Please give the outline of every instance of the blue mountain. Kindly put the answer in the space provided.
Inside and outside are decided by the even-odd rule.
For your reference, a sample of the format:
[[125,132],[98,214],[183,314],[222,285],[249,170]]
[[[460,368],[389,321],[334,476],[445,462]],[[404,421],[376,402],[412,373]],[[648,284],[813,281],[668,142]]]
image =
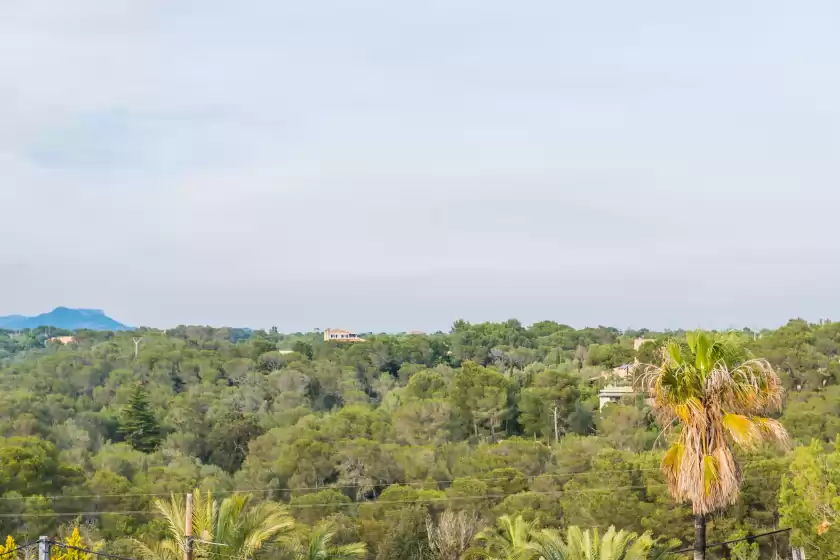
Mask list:
[[104,311],[91,309],[74,309],[63,307],[57,307],[53,311],[35,316],[29,317],[18,315],[0,316],[0,329],[14,330],[29,329],[48,326],[68,330],[86,329],[97,330],[131,330],[128,326],[124,325],[105,315]]

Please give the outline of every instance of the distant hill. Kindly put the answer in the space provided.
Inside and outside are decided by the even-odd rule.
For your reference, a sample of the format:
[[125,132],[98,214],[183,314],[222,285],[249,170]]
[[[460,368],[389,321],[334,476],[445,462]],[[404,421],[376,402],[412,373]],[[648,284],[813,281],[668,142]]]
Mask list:
[[35,316],[29,317],[18,315],[0,316],[0,329],[15,330],[48,326],[68,330],[86,329],[97,330],[129,330],[130,328],[105,315],[102,310],[84,309],[74,309],[63,307],[57,307],[53,311]]

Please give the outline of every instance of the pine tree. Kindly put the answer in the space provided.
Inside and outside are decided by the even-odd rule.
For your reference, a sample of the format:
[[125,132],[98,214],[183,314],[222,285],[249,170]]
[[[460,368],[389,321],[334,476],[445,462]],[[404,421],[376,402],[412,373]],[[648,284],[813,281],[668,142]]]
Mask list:
[[120,431],[128,442],[134,449],[146,453],[153,452],[159,445],[162,439],[160,427],[151,408],[148,397],[148,393],[143,386],[137,385],[130,398],[128,405],[124,408],[120,425]]

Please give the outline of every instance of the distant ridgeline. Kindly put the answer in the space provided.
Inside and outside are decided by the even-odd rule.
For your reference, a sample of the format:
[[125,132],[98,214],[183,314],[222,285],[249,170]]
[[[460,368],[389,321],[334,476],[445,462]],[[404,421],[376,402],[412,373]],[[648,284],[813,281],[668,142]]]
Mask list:
[[105,315],[104,311],[91,309],[74,309],[63,307],[58,307],[50,312],[30,317],[20,315],[0,316],[0,329],[15,330],[48,327],[70,330],[84,329],[109,331],[122,330],[131,330],[129,327]]

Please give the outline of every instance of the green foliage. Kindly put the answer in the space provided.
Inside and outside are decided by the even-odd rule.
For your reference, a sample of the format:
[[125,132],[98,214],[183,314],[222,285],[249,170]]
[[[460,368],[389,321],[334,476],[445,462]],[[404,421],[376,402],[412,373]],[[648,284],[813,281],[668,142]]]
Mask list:
[[569,430],[570,418],[573,414],[581,396],[580,379],[576,376],[553,369],[547,369],[535,375],[531,385],[522,389],[520,394],[519,407],[520,414],[519,421],[525,434],[535,434],[540,437],[550,437],[556,441]]
[[476,547],[468,553],[470,558],[478,558],[486,560],[515,560],[529,557],[532,535],[537,526],[535,522],[527,522],[520,516],[512,517],[504,515],[497,519],[495,527],[488,528],[476,537]]
[[510,412],[508,405],[510,382],[505,376],[493,369],[480,366],[467,360],[454,378],[451,393],[451,399],[466,429],[472,428],[475,437],[487,431],[494,437],[503,420],[506,420]]
[[366,548],[363,543],[335,544],[337,530],[335,526],[329,523],[322,523],[303,535],[298,535],[291,539],[288,547],[294,560],[343,560],[364,559],[366,555]]
[[428,557],[429,549],[426,522],[426,511],[419,507],[403,507],[396,510],[383,521],[378,522],[378,526],[372,534],[378,536],[375,544],[367,544],[371,549],[376,551],[375,560],[389,560],[397,558],[407,560],[424,560]]
[[840,433],[840,386],[832,385],[819,392],[793,392],[782,417],[782,421],[789,431],[792,437],[806,445],[811,439],[820,439],[827,443],[833,442]]
[[840,452],[836,451],[825,453],[822,446],[814,440],[809,447],[801,447],[795,450],[788,475],[782,479],[779,511],[783,525],[791,528],[791,545],[804,548],[807,558],[821,560],[835,557],[835,550],[840,550],[840,529],[837,525],[837,516],[840,511]]
[[63,544],[67,547],[57,546],[55,554],[51,557],[57,560],[92,560],[95,555],[84,552],[78,549],[84,549],[96,551],[101,547],[101,543],[86,543],[81,536],[78,526],[74,526],[70,535],[65,539]]
[[633,348],[628,344],[614,343],[616,344],[594,344],[589,347],[587,354],[587,364],[600,366],[606,369],[611,369],[632,362],[635,356]]
[[[287,503],[302,540],[328,520],[332,547],[365,542],[368,557],[436,557],[432,543],[440,537],[462,553],[456,529],[472,525],[476,532],[504,516],[565,533],[569,526],[606,527],[679,539],[684,547],[693,539],[691,507],[673,502],[659,468],[664,450],[678,433],[656,430],[650,408],[640,401],[598,409],[597,395],[609,367],[633,361],[654,362],[660,346],[654,341],[633,352],[633,340],[639,336],[660,341],[680,333],[623,332],[605,327],[579,329],[546,320],[528,327],[516,321],[474,324],[458,321],[449,332],[430,335],[370,335],[364,344],[328,344],[316,333],[279,333],[189,326],[132,333],[76,332],[74,345],[45,344],[43,332],[0,333],[0,529],[23,541],[59,531],[71,512],[151,511],[155,495],[183,494],[196,487],[225,498],[252,492],[246,513],[261,503]],[[791,522],[797,543],[837,546],[831,496],[840,423],[840,324],[793,321],[778,330],[731,335],[776,367],[788,392],[781,421],[799,445],[820,442],[805,458],[761,449],[756,454],[737,458],[743,469],[741,498],[710,521],[710,540],[722,541],[734,534],[755,534]],[[108,514],[80,520],[95,525],[110,552],[132,557],[124,538],[143,540],[159,556],[168,531],[164,521],[149,516]],[[293,558],[291,548],[273,538],[257,556]],[[782,535],[758,546],[762,558],[786,547]],[[137,360],[131,336],[144,337]]]
[[590,469],[585,473],[571,478],[563,488],[563,493],[559,499],[560,504],[566,514],[565,521],[569,524],[587,527],[605,527],[615,525],[632,530],[642,530],[641,521],[651,508],[645,497],[638,467],[632,457],[613,449],[602,449],[592,460]]
[[565,537],[555,530],[544,530],[533,535],[533,539],[528,548],[536,553],[542,560],[646,560],[650,558],[655,542],[649,531],[641,535],[623,530],[617,531],[612,525],[602,535],[597,528],[584,531],[576,526],[568,527]]
[[291,500],[291,507],[295,514],[295,518],[300,521],[307,524],[313,525],[318,521],[326,518],[334,514],[347,510],[347,506],[353,502],[350,498],[334,489],[328,489],[293,497]]
[[602,436],[614,447],[621,450],[640,452],[651,448],[659,432],[653,424],[649,408],[631,405],[614,404],[604,408],[596,421],[597,433]]
[[134,389],[124,410],[120,423],[120,431],[124,436],[126,440],[134,449],[147,453],[154,451],[160,444],[162,440],[160,427],[149,402],[148,391],[141,385],[137,385]]
[[[240,558],[251,558],[291,535],[294,523],[285,506],[271,501],[258,501],[250,494],[237,494],[226,498],[220,502],[214,499],[212,493],[195,490],[192,494],[193,501],[192,520],[193,535],[197,538],[191,543],[197,557],[227,554]],[[155,500],[155,508],[166,521],[166,537],[158,541],[142,541],[135,538],[132,542],[135,553],[144,560],[175,560],[190,542],[185,528],[186,504],[180,495],[173,494],[170,500]]]
[[[728,546],[731,560],[760,560],[760,550],[758,542],[751,542],[748,540],[743,540]],[[732,540],[743,539],[749,536],[746,531],[738,530],[731,534],[728,540]]]
[[493,513],[497,518],[503,515],[513,516],[521,515],[526,522],[533,523],[545,527],[557,527],[564,523],[564,518],[561,505],[557,498],[549,494],[538,492],[523,491],[506,497],[501,503],[494,508]]
[[80,481],[82,473],[76,468],[62,462],[56,448],[52,443],[33,437],[13,437],[0,439],[0,490],[3,494],[14,493],[27,496],[57,492],[63,487]]

